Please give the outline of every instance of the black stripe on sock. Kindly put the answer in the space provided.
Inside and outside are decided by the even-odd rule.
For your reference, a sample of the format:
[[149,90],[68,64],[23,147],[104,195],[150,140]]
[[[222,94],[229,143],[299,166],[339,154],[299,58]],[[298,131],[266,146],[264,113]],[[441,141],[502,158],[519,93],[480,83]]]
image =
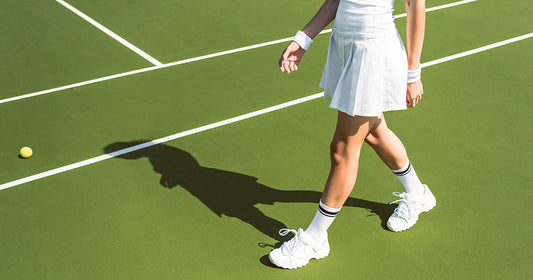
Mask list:
[[321,214],[328,217],[337,217],[335,216],[339,213],[337,212],[333,212],[325,210],[322,206],[319,205],[319,209],[318,209]]
[[319,208],[319,212],[324,216],[328,217],[332,217],[333,218],[337,216],[335,215],[331,215],[324,212],[323,211],[323,210]]
[[408,167],[403,171],[397,172],[395,172],[393,171],[394,174],[398,176],[403,176],[407,174],[411,171],[412,167],[409,161]]

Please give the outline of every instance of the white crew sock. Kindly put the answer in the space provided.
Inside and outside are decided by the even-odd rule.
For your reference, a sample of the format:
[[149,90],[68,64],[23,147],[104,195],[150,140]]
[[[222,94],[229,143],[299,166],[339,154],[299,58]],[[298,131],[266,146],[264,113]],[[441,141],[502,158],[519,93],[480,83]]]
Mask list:
[[320,201],[318,209],[315,216],[309,227],[304,231],[315,240],[320,241],[324,240],[327,236],[327,230],[330,226],[338,213],[341,209],[332,208],[327,206]]
[[405,167],[398,170],[391,170],[398,178],[404,187],[407,194],[420,195],[424,194],[424,187],[417,175],[413,167],[409,161],[408,161]]

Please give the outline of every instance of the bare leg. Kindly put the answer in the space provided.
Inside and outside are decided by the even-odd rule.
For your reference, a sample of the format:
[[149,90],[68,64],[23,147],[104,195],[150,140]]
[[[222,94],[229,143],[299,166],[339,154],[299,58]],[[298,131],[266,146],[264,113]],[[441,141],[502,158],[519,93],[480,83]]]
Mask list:
[[356,179],[361,147],[365,139],[378,119],[377,117],[371,117],[351,116],[339,111],[338,116],[336,130],[330,147],[331,167],[324,191],[322,195],[322,202],[326,205],[333,208],[340,208],[344,203],[353,189]]
[[387,166],[392,170],[404,170],[395,174],[407,191],[397,196],[401,198],[400,203],[387,222],[387,227],[392,231],[396,232],[403,231],[410,228],[417,222],[419,214],[431,210],[436,204],[436,199],[427,186],[422,184],[408,160],[405,148],[396,135],[388,128],[382,115],[371,129],[370,133],[365,140],[375,151]]
[[375,151],[382,160],[390,169],[395,170],[402,168],[407,164],[408,160],[405,148],[399,138],[387,127],[383,113],[374,124],[365,140]]
[[422,195],[425,191],[425,187],[420,181],[413,167],[409,162],[405,148],[402,143],[398,138],[387,126],[383,115],[381,115],[365,140],[375,151],[383,161],[396,175],[405,188],[407,194],[416,195]]

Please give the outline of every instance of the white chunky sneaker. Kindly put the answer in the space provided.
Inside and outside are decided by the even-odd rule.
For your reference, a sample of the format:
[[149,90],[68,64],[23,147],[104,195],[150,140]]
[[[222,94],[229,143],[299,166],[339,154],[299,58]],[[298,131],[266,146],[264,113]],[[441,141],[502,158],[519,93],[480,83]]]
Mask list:
[[320,259],[326,257],[329,253],[330,249],[327,237],[321,242],[316,242],[312,240],[310,236],[301,229],[297,231],[290,229],[281,229],[279,233],[280,235],[284,236],[291,232],[296,233],[295,237],[288,241],[284,242],[282,246],[271,251],[269,255],[269,260],[275,265],[287,269],[294,269],[307,265],[310,259]]
[[413,226],[417,222],[419,214],[423,212],[427,212],[433,208],[436,204],[436,200],[434,196],[426,185],[424,185],[424,194],[420,195],[410,195],[404,192],[405,193],[394,192],[393,194],[401,198],[402,199],[392,202],[393,203],[400,202],[398,206],[388,220],[387,226],[391,231],[398,232],[406,230]]

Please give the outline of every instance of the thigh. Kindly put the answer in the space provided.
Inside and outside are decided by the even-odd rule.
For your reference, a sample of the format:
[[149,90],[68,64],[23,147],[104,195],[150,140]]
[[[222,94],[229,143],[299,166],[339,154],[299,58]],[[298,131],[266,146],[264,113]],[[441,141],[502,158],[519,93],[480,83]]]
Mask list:
[[343,112],[339,111],[337,121],[336,128],[332,143],[332,146],[342,145],[344,149],[348,149],[354,151],[360,150],[362,144],[365,139],[380,117],[375,117],[351,116]]
[[374,124],[371,128],[365,140],[366,142],[372,146],[378,143],[379,140],[382,139],[388,135],[389,131],[389,130],[386,123],[384,115],[382,114],[376,121]]

